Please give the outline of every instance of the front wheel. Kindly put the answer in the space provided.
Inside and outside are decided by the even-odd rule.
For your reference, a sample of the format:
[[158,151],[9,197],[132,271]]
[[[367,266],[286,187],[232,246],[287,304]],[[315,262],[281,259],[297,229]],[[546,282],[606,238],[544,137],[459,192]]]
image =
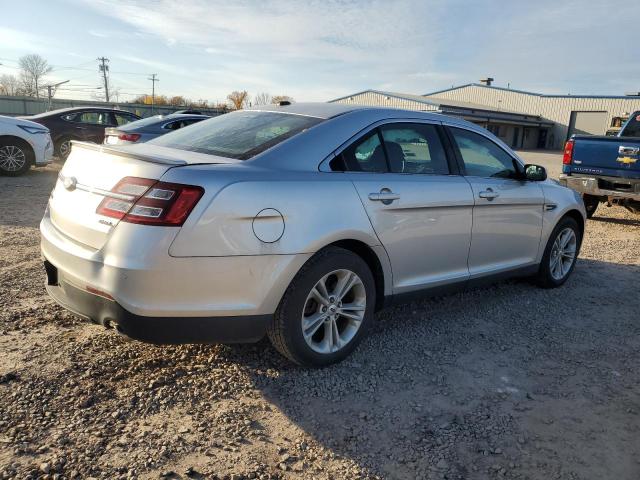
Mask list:
[[330,247],[319,252],[306,263],[291,283],[284,295],[268,329],[268,335],[275,348],[286,357],[299,365],[321,367],[341,361],[351,353],[366,333],[373,319],[376,292],[373,275],[364,260],[356,254],[342,248]]
[[32,161],[32,151],[27,143],[18,139],[0,140],[0,173],[7,176],[18,176],[24,174],[30,168]]
[[66,160],[71,150],[71,137],[63,137],[57,142],[56,149],[57,156],[62,160]]
[[578,253],[582,238],[582,234],[577,223],[573,218],[565,217],[559,221],[549,238],[539,269],[537,276],[537,280],[539,285],[544,288],[553,288],[558,287],[564,284],[574,269]]

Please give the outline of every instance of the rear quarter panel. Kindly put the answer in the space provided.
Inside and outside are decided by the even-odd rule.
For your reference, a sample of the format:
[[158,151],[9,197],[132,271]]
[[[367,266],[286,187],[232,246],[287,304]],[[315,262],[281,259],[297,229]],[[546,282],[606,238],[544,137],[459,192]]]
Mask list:
[[[342,173],[297,173],[265,171],[236,176],[224,175],[226,181],[222,185],[217,174],[225,169],[220,166],[193,166],[172,169],[162,179],[166,181],[204,185],[205,195],[189,218],[172,244],[169,253],[173,256],[193,256],[278,255],[314,253],[326,245],[339,240],[350,239],[358,240],[370,246],[380,245],[353,185]],[[271,243],[260,241],[254,233],[254,219],[263,209],[276,209],[284,220],[284,231],[279,239]],[[259,220],[265,222],[281,222],[278,218]]]

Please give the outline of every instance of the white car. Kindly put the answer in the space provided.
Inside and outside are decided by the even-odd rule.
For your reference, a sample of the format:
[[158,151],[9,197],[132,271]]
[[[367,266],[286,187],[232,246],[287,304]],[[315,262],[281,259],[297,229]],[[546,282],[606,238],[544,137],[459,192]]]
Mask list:
[[5,116],[0,116],[0,174],[11,176],[17,176],[23,174],[32,166],[44,166],[51,162],[53,154],[53,146],[48,128],[31,121]]

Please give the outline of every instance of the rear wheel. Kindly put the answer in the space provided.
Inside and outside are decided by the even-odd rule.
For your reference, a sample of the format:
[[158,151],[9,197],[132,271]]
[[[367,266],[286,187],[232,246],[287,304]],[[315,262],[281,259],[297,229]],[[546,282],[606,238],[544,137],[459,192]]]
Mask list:
[[351,353],[366,333],[373,318],[376,291],[373,276],[369,268],[362,258],[347,250],[335,247],[330,247],[318,253],[307,262],[296,276],[285,293],[268,330],[268,335],[275,348],[286,357],[298,364],[306,366],[325,366],[341,361]]
[[537,276],[537,280],[539,285],[544,288],[553,288],[558,287],[564,284],[574,269],[578,253],[582,238],[582,234],[577,223],[573,218],[565,217],[559,221],[549,238],[539,269]]
[[584,194],[583,197],[584,204],[587,216],[587,218],[592,218],[599,205],[600,201],[599,197],[592,195]]
[[24,174],[30,167],[33,161],[33,152],[30,146],[25,142],[17,138],[6,139],[0,140],[0,173],[7,176],[18,176]]

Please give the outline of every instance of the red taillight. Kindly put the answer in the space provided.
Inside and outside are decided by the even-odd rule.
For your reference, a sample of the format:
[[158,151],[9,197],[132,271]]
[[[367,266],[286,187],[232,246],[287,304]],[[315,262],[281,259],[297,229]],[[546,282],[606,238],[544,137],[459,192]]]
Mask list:
[[574,145],[574,141],[575,140],[571,139],[566,142],[564,149],[564,152],[562,161],[564,165],[570,165],[572,161]]
[[121,133],[119,134],[118,135],[118,139],[124,141],[135,142],[139,139],[141,135],[139,134],[131,134]]
[[116,195],[103,199],[95,213],[121,220],[125,222],[148,225],[173,226],[181,226],[204,193],[204,189],[197,186],[170,183],[135,177],[125,177],[110,191]]

